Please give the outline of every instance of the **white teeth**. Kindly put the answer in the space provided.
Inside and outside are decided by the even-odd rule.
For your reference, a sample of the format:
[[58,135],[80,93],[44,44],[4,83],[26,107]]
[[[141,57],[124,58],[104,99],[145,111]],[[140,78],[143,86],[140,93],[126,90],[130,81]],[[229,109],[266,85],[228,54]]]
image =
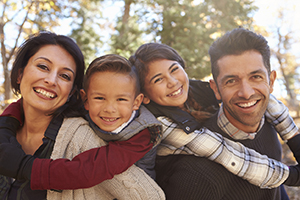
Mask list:
[[254,105],[255,105],[257,101],[253,101],[251,102],[245,103],[241,104],[243,103],[238,104],[239,106],[244,108],[253,106]]
[[118,118],[102,118],[103,120],[109,122],[114,121]]
[[179,94],[182,90],[182,88],[179,89],[173,93],[168,96],[174,96]]
[[41,94],[46,97],[50,98],[54,98],[56,96],[52,93],[48,92],[44,90],[38,89],[35,90],[35,91],[40,94]]

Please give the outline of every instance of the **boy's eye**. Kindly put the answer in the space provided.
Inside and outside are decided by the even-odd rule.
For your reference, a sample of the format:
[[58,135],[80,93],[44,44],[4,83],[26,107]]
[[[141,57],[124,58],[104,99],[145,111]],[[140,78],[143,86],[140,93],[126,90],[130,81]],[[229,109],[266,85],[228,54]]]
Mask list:
[[102,97],[95,97],[94,99],[100,100],[104,100],[104,98]]
[[123,98],[118,98],[117,101],[127,101],[127,99]]

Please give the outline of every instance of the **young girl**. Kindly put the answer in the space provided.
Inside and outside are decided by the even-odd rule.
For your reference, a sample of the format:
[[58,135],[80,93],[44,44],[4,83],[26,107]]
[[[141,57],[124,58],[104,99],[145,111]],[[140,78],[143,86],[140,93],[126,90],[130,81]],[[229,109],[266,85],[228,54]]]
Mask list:
[[[211,112],[218,104],[208,84],[204,82],[192,80],[188,80],[187,76],[184,70],[185,64],[183,60],[174,49],[164,44],[151,43],[142,45],[130,59],[129,59],[138,70],[140,75],[142,92],[144,93],[144,102],[146,106],[157,118],[163,125],[163,138],[158,150],[158,156],[156,164],[157,176],[157,181],[165,192],[167,198],[179,198],[185,196],[193,197],[192,192],[202,192],[196,185],[199,180],[190,180],[185,182],[181,179],[184,175],[178,175],[177,170],[191,170],[184,174],[194,173],[197,178],[197,169],[188,166],[188,164],[195,164],[191,160],[195,161],[197,159],[193,156],[188,156],[184,154],[206,157],[211,160],[222,164],[226,169],[235,174],[262,188],[271,187],[278,187],[284,182],[276,180],[279,176],[284,181],[290,172],[289,180],[293,177],[299,177],[299,167],[297,166],[295,172],[295,176],[282,163],[274,160],[265,161],[266,157],[259,155],[255,151],[248,149],[241,145],[212,132],[205,128],[199,129],[201,126],[199,122],[203,122],[205,118],[209,117]],[[277,121],[279,124],[274,124],[277,129],[281,131],[281,136],[285,139],[289,139],[297,133],[297,128],[288,114],[286,107],[271,96],[271,100],[268,108],[267,115],[275,121],[274,115],[276,110],[277,117],[282,116],[288,117]],[[297,145],[293,144],[292,149],[297,149]],[[290,140],[298,140],[299,135]],[[183,165],[182,169],[174,165]],[[293,184],[299,184],[299,180],[292,183]],[[192,187],[197,188],[194,190],[188,190]],[[188,161],[186,166],[183,162]],[[276,170],[281,171],[278,175]],[[269,164],[269,168],[265,166]]]

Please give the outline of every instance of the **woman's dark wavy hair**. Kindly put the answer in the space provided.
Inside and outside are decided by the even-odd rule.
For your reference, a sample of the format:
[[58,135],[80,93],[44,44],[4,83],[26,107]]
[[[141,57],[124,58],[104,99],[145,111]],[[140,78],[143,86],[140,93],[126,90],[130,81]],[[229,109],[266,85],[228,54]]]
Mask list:
[[82,102],[80,96],[79,90],[82,88],[82,84],[84,75],[85,66],[83,54],[77,44],[70,38],[66,36],[62,35],[58,35],[54,33],[50,32],[41,32],[36,34],[31,35],[20,47],[17,52],[15,60],[12,67],[11,74],[11,84],[13,91],[16,95],[20,94],[20,84],[16,83],[20,72],[22,72],[26,66],[30,58],[38,52],[43,46],[50,45],[57,45],[61,47],[67,51],[73,58],[76,64],[76,75],[74,81],[72,90],[72,94],[67,102],[61,107],[51,114],[55,116],[62,114],[67,117],[74,116],[78,116],[80,112],[78,112],[82,106]]
[[139,80],[141,87],[141,91],[144,92],[144,78],[148,73],[150,64],[155,61],[164,59],[176,61],[184,68],[185,68],[185,63],[184,59],[180,56],[176,50],[169,46],[164,44],[156,43],[147,43],[142,45],[141,45],[134,54],[129,59],[129,60],[136,68],[138,72],[140,81]]

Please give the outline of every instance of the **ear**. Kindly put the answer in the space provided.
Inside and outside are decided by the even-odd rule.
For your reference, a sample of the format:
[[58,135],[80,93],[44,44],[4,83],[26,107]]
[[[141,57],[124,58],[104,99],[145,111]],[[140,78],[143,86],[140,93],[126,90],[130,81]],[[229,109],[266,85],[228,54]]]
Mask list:
[[277,73],[276,75],[276,71],[272,70],[274,71],[271,71],[270,76],[270,93],[274,92],[273,91],[274,83],[276,79]]
[[219,90],[217,84],[218,83],[214,83],[216,82],[212,79],[209,81],[211,89],[214,91],[215,95],[218,100],[221,100],[221,96],[219,92]]
[[89,110],[89,105],[87,99],[87,93],[83,90],[85,89],[81,89],[80,92],[81,98],[84,103],[84,106],[86,110]]
[[149,104],[150,103],[150,99],[145,95],[144,94],[143,103],[145,104]]
[[133,110],[138,110],[140,106],[143,101],[144,96],[141,92],[139,95],[138,94],[134,101],[133,106]]
[[18,72],[17,84],[20,84],[22,79],[23,73],[23,69],[19,69]]

